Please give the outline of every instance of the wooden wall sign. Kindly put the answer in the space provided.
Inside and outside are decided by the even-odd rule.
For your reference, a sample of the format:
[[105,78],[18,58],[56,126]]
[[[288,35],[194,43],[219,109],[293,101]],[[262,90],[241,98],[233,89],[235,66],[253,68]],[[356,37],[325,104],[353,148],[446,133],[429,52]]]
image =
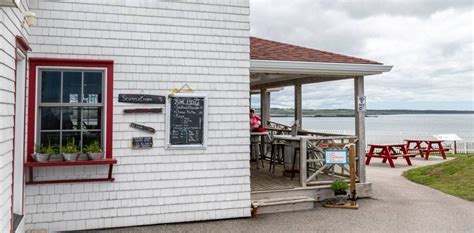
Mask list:
[[165,96],[153,95],[133,94],[119,94],[118,99],[119,102],[132,103],[152,104],[165,104],[166,102],[166,98]]
[[130,123],[130,127],[141,130],[152,133],[155,133],[155,129],[151,127],[146,126],[139,124],[134,123]]
[[153,146],[153,138],[151,137],[133,137],[132,140],[132,148],[138,149],[143,148],[152,148]]
[[162,113],[162,108],[138,108],[134,109],[124,109],[123,112],[126,113]]

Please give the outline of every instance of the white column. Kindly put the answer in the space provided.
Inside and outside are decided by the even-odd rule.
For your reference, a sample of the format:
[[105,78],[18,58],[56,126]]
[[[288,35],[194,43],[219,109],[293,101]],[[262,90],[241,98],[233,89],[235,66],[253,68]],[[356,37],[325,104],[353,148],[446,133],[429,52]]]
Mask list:
[[358,176],[361,183],[366,183],[365,157],[366,151],[366,145],[365,122],[365,106],[363,111],[359,111],[358,107],[359,105],[358,100],[359,102],[359,97],[365,97],[364,90],[364,77],[355,77],[354,80],[354,92],[355,114],[355,127],[356,135],[358,139],[357,144],[357,155],[359,159],[357,166]]
[[297,81],[295,81],[294,88],[294,119],[299,121],[300,129],[302,128],[302,87],[301,82]]
[[268,123],[268,121],[270,118],[270,94],[266,89],[262,89],[260,90],[261,100],[261,111],[262,123],[262,127],[267,127]]

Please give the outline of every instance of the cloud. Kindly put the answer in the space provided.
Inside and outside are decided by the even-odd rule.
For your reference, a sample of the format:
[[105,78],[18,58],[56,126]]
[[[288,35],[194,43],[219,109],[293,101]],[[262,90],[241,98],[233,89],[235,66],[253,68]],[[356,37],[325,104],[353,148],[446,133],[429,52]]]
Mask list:
[[[472,1],[448,1],[434,0],[404,1],[349,1],[325,0],[321,1],[301,0],[288,1],[280,0],[251,0],[251,35],[331,51],[378,61],[395,66],[391,72],[366,78],[366,92],[369,106],[380,108],[434,108],[474,110],[474,9]],[[304,108],[353,108],[353,81],[338,81],[328,83],[312,84],[304,87]],[[293,92],[288,88],[283,91],[272,95],[272,106],[293,107]]]

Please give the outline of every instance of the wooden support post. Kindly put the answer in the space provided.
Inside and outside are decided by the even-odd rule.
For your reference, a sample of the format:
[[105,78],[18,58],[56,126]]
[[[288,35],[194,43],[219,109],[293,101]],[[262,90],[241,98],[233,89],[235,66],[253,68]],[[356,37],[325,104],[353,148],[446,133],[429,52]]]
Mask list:
[[302,129],[302,85],[300,81],[295,81],[294,86],[294,119],[299,121],[299,129]]
[[306,187],[307,185],[307,139],[305,138],[301,138],[300,143],[300,162],[299,166],[300,182],[302,187]]
[[356,162],[355,155],[356,153],[354,144],[349,147],[349,154],[350,178],[350,186],[351,200],[353,205],[355,205],[355,202],[357,198],[356,193]]
[[454,141],[454,154],[457,154],[457,143],[458,142]]
[[365,157],[366,151],[366,145],[365,122],[365,106],[363,111],[359,111],[358,107],[359,107],[358,101],[360,101],[360,96],[365,98],[364,89],[364,77],[355,77],[354,80],[354,92],[355,114],[355,127],[356,135],[358,139],[357,144],[357,155],[359,159],[357,166],[358,175],[360,183],[366,183]]
[[261,89],[261,107],[262,113],[261,111],[262,123],[262,127],[266,127],[268,126],[268,122],[270,119],[270,100],[271,94],[265,89]]

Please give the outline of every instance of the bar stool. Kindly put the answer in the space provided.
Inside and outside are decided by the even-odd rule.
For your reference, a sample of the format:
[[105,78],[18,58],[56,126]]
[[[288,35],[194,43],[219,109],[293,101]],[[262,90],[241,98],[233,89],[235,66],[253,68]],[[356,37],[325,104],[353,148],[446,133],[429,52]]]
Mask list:
[[[285,147],[285,143],[280,142],[276,142],[271,144],[271,150],[270,165],[269,172],[270,170],[273,174],[275,171],[275,167],[277,162],[279,163],[283,160],[284,156]],[[272,169],[273,166],[273,171]],[[278,157],[277,155],[278,153]]]
[[257,154],[256,161],[257,169],[259,169],[259,160],[258,162],[259,158],[262,164],[262,168],[264,168],[263,148],[263,143],[262,143],[258,141],[252,141],[250,145],[250,152],[252,156],[255,152],[255,150],[256,146],[259,150],[258,152],[257,150]]

